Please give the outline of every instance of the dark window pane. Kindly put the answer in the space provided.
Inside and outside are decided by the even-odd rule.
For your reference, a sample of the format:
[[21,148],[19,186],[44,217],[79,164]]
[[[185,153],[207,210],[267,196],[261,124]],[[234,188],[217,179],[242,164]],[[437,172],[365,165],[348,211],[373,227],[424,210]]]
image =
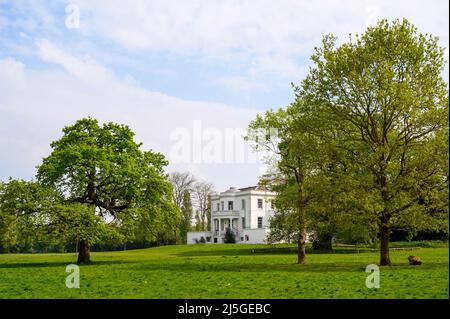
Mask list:
[[263,207],[263,200],[262,199],[258,199],[258,200],[257,204],[259,209],[262,209]]

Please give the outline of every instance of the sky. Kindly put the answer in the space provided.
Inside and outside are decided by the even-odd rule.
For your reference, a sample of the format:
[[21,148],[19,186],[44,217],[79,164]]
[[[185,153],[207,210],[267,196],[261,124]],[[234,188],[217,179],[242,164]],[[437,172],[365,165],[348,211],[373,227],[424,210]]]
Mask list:
[[[295,100],[291,83],[300,83],[311,65],[310,56],[325,34],[333,33],[343,43],[350,34],[360,33],[383,17],[389,20],[407,18],[422,32],[438,36],[448,61],[449,33],[449,2],[445,0],[361,0],[282,1],[256,0],[202,0],[54,1],[0,1],[0,179],[15,178],[32,179],[35,175],[37,165],[51,152],[50,143],[62,136],[62,128],[90,115],[103,123],[111,121],[128,125],[136,134],[136,140],[143,143],[142,149],[162,152],[170,162],[166,172],[189,171],[201,179],[214,183],[217,192],[232,187],[244,187],[256,184],[260,175],[264,172],[263,154],[255,154],[242,138],[250,121],[267,110],[286,106]],[[448,83],[448,65],[443,75]]]

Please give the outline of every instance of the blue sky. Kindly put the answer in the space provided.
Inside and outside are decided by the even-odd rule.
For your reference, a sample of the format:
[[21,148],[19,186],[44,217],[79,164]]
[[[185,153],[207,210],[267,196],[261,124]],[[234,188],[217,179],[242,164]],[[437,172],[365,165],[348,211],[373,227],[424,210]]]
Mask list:
[[[423,32],[439,36],[448,60],[448,0],[423,1],[330,1],[269,1],[265,0],[219,1],[137,1],[0,1],[0,155],[0,180],[10,177],[31,178],[42,158],[48,154],[50,142],[61,136],[61,128],[84,116],[93,116],[102,121],[113,121],[129,124],[146,148],[162,152],[172,161],[169,170],[187,170],[215,184],[217,189],[255,184],[264,167],[259,161],[250,160],[247,154],[244,160],[208,162],[194,160],[174,161],[171,157],[177,141],[175,131],[182,128],[187,135],[184,143],[193,144],[195,122],[201,121],[203,144],[208,144],[208,129],[215,130],[223,154],[234,151],[225,147],[226,129],[243,130],[255,115],[268,109],[285,106],[294,100],[290,82],[299,83],[311,65],[309,57],[325,33],[334,33],[344,42],[349,33],[361,33],[380,18],[407,18]],[[67,28],[67,19],[74,13],[73,4],[79,13],[79,28]],[[448,82],[448,66],[443,75]],[[242,141],[234,141],[243,147]]]

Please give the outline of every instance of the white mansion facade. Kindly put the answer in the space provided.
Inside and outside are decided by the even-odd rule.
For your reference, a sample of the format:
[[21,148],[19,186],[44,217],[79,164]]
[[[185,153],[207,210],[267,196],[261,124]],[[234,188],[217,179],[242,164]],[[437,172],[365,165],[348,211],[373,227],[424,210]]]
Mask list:
[[211,231],[195,232],[189,232],[187,235],[187,244],[193,244],[202,240],[208,243],[223,243],[225,233],[228,228],[235,234],[236,243],[247,243],[252,244],[265,243],[269,230],[270,218],[273,216],[272,201],[275,197],[276,193],[262,187],[256,186],[238,189],[233,187],[224,192],[211,195]]

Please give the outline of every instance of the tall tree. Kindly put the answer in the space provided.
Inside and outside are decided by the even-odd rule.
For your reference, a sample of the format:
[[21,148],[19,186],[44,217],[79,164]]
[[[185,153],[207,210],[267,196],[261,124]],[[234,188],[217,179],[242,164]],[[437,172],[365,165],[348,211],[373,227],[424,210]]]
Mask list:
[[[42,163],[38,168],[37,178],[42,184],[58,190],[63,195],[66,202],[86,204],[92,207],[91,214],[97,214],[101,217],[109,216],[115,219],[119,219],[139,208],[151,209],[156,206],[160,207],[162,203],[172,203],[172,190],[164,172],[164,168],[168,163],[162,154],[149,151],[142,151],[139,143],[134,142],[134,134],[128,126],[109,123],[99,126],[97,120],[90,118],[84,118],[63,129],[64,136],[51,144],[52,152],[48,157],[44,158]],[[79,247],[78,263],[90,263],[90,242],[82,238]]]
[[197,209],[195,212],[195,231],[199,231],[203,230],[202,227],[201,217],[199,212]]
[[274,228],[287,226],[286,230],[275,231],[273,237],[277,235],[286,236],[290,239],[296,239],[298,246],[298,264],[306,263],[306,246],[307,234],[311,219],[309,183],[317,168],[319,152],[319,139],[314,135],[309,127],[313,124],[308,113],[308,106],[297,101],[296,105],[291,105],[284,109],[266,112],[265,116],[257,116],[255,120],[250,123],[247,139],[254,142],[255,148],[271,151],[274,156],[267,158],[268,163],[272,165],[272,172],[267,175],[272,175],[270,183],[278,194],[274,202],[275,206],[279,212],[278,220],[274,220]]
[[336,127],[350,126],[349,136],[352,140],[357,159],[356,163],[360,163],[359,188],[368,190],[373,198],[373,206],[365,212],[371,215],[377,220],[380,237],[380,265],[390,265],[389,246],[390,232],[401,222],[411,225],[418,219],[432,221],[436,219],[425,218],[427,212],[420,203],[426,198],[437,203],[437,195],[448,187],[448,167],[440,170],[437,159],[448,157],[448,150],[437,145],[446,145],[442,140],[448,140],[448,87],[441,75],[444,67],[444,49],[439,47],[437,38],[419,33],[417,29],[406,20],[390,22],[383,20],[337,48],[335,36],[324,36],[323,44],[312,57],[314,66],[307,77],[296,90],[299,98],[335,118]]
[[187,243],[187,234],[191,229],[192,220],[193,214],[193,210],[191,200],[191,196],[190,192],[186,190],[184,193],[182,206],[181,208],[181,212],[182,220],[180,226],[180,236],[183,243]]

